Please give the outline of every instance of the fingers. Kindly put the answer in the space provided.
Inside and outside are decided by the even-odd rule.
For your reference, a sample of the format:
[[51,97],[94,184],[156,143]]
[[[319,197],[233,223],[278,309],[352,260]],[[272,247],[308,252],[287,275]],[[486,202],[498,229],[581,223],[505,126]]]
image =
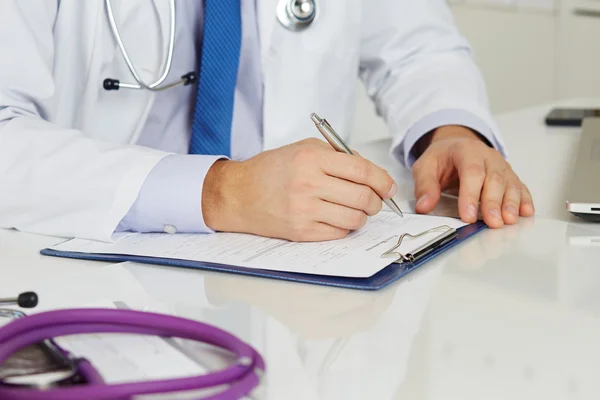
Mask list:
[[[482,210],[484,214],[484,219],[490,227],[500,227],[504,224],[514,224],[518,222],[519,216],[532,216],[534,212],[533,201],[528,189],[519,179],[512,169],[502,157],[494,155],[486,161],[488,171],[486,181],[482,195]],[[501,216],[499,217],[497,213],[497,209],[501,203]]]
[[478,214],[478,206],[482,189],[486,176],[484,160],[481,156],[475,154],[461,158],[456,164],[460,181],[458,206],[459,204],[459,214],[462,220],[469,223],[476,222]]
[[467,222],[472,222],[476,221],[477,203],[481,202],[481,210],[484,221],[490,228],[499,228],[507,224],[511,225],[517,223],[520,215],[527,216],[533,215],[533,201],[527,188],[521,182],[510,166],[498,152],[489,149],[483,155],[476,151],[465,151],[457,160],[457,167],[460,179],[459,200],[460,217]]
[[511,182],[507,183],[502,204],[502,218],[506,224],[514,224],[518,222],[519,214],[519,210],[521,202],[521,183],[517,180],[512,180]]
[[396,194],[397,188],[396,184],[388,173],[362,157],[335,152],[332,152],[323,157],[321,166],[324,172],[328,175],[371,187],[381,198],[391,198]]
[[504,171],[500,169],[498,165],[492,162],[490,167],[488,167],[487,173],[482,191],[481,202],[482,213],[484,220],[489,227],[494,228],[498,228],[503,226],[504,222],[501,210],[502,203],[507,185],[506,184],[506,177]]
[[520,215],[522,216],[529,217],[534,215],[535,209],[531,193],[530,193],[528,188],[523,184],[521,186],[521,192]]
[[315,221],[327,224],[337,228],[348,230],[359,230],[367,221],[367,215],[365,212],[351,208],[331,203],[324,201],[320,201],[315,214]]
[[414,164],[412,173],[415,184],[415,196],[417,200],[416,207],[416,212],[426,214],[432,211],[436,206],[440,200],[441,192],[440,184],[437,169],[437,163],[435,159],[431,158],[425,158]]
[[318,195],[319,198],[328,202],[362,211],[367,215],[371,216],[377,214],[382,208],[382,200],[368,185],[362,185],[347,181],[342,179],[326,176],[319,188]]

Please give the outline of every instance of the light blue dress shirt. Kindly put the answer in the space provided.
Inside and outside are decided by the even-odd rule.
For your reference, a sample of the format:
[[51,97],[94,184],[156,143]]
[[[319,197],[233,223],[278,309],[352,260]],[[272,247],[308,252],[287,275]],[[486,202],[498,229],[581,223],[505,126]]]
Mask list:
[[[166,231],[209,233],[213,231],[204,224],[201,203],[203,183],[206,174],[219,156],[188,155],[197,85],[189,86],[178,86],[156,94],[154,104],[137,144],[173,153],[157,164],[146,179],[137,199],[119,225],[117,231],[161,232]],[[242,42],[237,84],[234,99],[234,108],[231,137],[231,159],[246,160],[262,151],[262,116],[263,94],[257,17],[255,1],[241,1],[242,31]],[[201,51],[203,18],[203,1],[193,0],[177,0],[177,25],[172,68],[169,75],[171,80],[197,69]],[[451,124],[469,127],[482,135],[497,148],[496,140],[491,129],[477,116],[462,110],[444,110],[427,116],[413,126],[407,133],[400,147],[394,150],[400,161],[410,167],[415,161],[411,150],[420,137],[438,127]]]

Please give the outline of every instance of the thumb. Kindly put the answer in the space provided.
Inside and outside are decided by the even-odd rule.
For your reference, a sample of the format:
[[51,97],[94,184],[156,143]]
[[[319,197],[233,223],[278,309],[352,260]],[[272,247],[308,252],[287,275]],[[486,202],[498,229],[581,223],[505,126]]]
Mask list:
[[441,191],[439,179],[437,172],[437,166],[435,162],[425,162],[423,163],[415,163],[412,173],[415,184],[416,212],[422,214],[426,214],[432,211],[438,203],[441,195]]

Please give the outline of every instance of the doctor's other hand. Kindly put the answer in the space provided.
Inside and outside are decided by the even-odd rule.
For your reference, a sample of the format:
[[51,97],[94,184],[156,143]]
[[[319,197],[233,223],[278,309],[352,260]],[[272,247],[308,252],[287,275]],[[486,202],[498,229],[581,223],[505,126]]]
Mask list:
[[482,138],[473,131],[462,126],[444,126],[421,139],[415,149],[419,156],[412,169],[415,186],[415,193],[417,201],[416,211],[420,213],[428,213],[434,209],[440,199],[441,191],[458,186],[458,201],[459,213],[463,221],[470,223],[477,221],[479,203],[484,221],[491,229],[518,222],[519,216],[532,216],[534,212],[533,200],[528,188],[521,181],[501,154],[484,142]]
[[276,149],[263,152],[246,161],[217,161],[211,168],[205,178],[202,196],[202,210],[206,225],[215,231],[240,232],[297,241],[319,241],[343,238],[351,231],[358,229],[366,223],[367,217],[377,214],[382,208],[381,197],[390,198],[397,192],[397,186],[387,172],[361,157],[334,151],[330,145],[318,139],[308,139]]

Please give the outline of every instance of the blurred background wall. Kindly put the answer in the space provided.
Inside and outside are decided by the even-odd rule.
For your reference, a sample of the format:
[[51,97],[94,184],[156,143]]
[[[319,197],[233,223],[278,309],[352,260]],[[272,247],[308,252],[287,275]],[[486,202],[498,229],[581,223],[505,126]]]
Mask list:
[[[467,38],[474,49],[476,60],[484,75],[493,113],[499,113],[541,103],[545,103],[564,98],[581,97],[600,97],[600,0],[448,0],[461,33]],[[388,136],[387,128],[375,114],[372,103],[365,94],[361,84],[357,99],[357,110],[352,141],[357,142]]]

